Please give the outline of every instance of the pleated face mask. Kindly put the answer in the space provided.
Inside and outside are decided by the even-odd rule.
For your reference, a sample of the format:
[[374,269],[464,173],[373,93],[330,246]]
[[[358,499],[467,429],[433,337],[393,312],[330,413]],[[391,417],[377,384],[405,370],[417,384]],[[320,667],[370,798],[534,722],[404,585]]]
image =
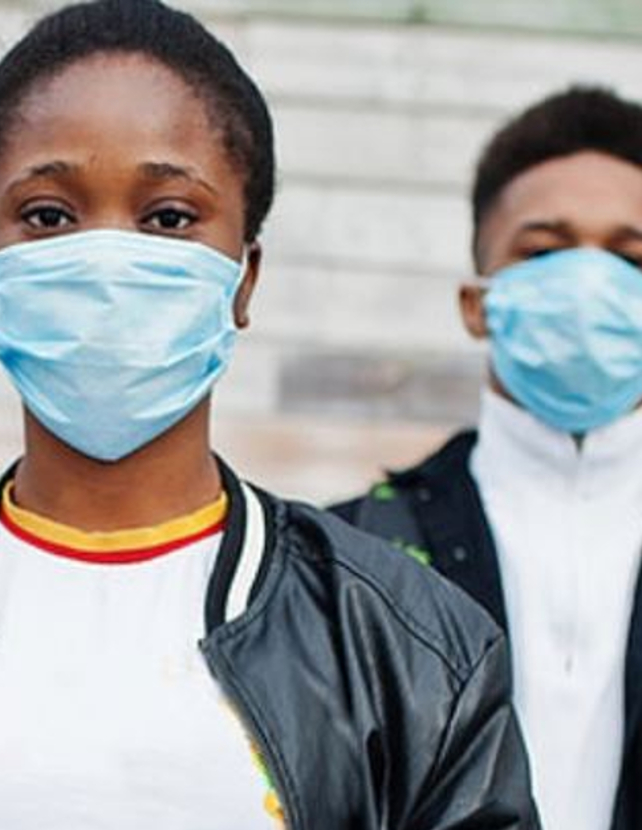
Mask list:
[[608,424],[635,407],[642,398],[642,271],[619,257],[600,249],[578,248],[548,254],[504,268],[485,281],[489,288],[484,300],[487,326],[491,336],[491,356],[494,372],[511,396],[540,420],[556,429],[571,433],[583,433]]
[[0,251],[0,359],[28,409],[42,425],[62,441],[89,457],[111,462],[123,458],[165,432],[191,411],[206,395],[228,365],[237,333],[233,312],[234,298],[242,277],[242,264],[200,243],[134,232],[100,230],[72,233],[45,240],[16,244]]

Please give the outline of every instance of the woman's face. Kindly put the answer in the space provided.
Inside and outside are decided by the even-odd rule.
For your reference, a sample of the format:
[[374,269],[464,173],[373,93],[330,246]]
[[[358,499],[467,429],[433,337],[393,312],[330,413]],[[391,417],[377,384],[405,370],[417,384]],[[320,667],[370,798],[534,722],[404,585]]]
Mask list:
[[142,54],[108,53],[81,59],[51,79],[41,81],[26,95],[0,154],[0,247],[77,231],[106,228],[128,230],[198,241],[217,249],[237,260],[241,258],[244,235],[243,175],[231,165],[223,147],[222,136],[213,128],[204,104],[180,76],[162,64]]

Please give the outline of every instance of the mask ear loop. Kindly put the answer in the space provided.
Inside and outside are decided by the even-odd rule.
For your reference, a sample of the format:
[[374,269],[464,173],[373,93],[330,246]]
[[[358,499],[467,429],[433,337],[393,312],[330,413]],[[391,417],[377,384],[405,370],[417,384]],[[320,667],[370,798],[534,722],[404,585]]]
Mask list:
[[239,262],[239,284],[241,283],[246,273],[249,263],[249,250],[250,246],[246,243],[244,243],[242,251],[241,258]]
[[484,275],[474,274],[473,276],[465,280],[461,284],[462,287],[476,289],[480,289],[485,292],[491,289],[493,275]]
[[[250,258],[250,246],[248,243],[244,243],[242,249],[241,258],[238,262],[238,274],[236,282],[233,288],[232,301],[232,307],[235,308],[236,306],[237,297],[240,291],[249,266]],[[235,328],[237,331],[244,326],[239,326],[235,321]]]

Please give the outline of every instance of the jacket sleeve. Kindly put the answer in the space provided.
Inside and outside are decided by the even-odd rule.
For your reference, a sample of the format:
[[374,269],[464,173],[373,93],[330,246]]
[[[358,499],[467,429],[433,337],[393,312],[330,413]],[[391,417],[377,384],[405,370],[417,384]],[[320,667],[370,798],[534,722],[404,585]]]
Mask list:
[[532,797],[526,752],[510,699],[509,668],[505,640],[501,635],[484,653],[461,690],[455,702],[437,760],[421,786],[415,807],[407,826],[410,830],[540,830],[540,824]]

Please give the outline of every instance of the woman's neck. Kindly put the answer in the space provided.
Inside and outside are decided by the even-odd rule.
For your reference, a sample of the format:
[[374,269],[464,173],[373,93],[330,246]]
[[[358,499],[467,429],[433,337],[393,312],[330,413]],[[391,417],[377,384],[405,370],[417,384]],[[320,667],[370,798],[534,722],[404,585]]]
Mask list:
[[13,496],[19,506],[58,522],[86,531],[108,531],[155,525],[192,512],[215,500],[221,494],[221,481],[218,466],[209,448],[209,401],[204,401],[175,427],[135,453],[117,462],[100,462],[81,455],[51,435],[27,412],[25,421],[26,452],[17,469]]

